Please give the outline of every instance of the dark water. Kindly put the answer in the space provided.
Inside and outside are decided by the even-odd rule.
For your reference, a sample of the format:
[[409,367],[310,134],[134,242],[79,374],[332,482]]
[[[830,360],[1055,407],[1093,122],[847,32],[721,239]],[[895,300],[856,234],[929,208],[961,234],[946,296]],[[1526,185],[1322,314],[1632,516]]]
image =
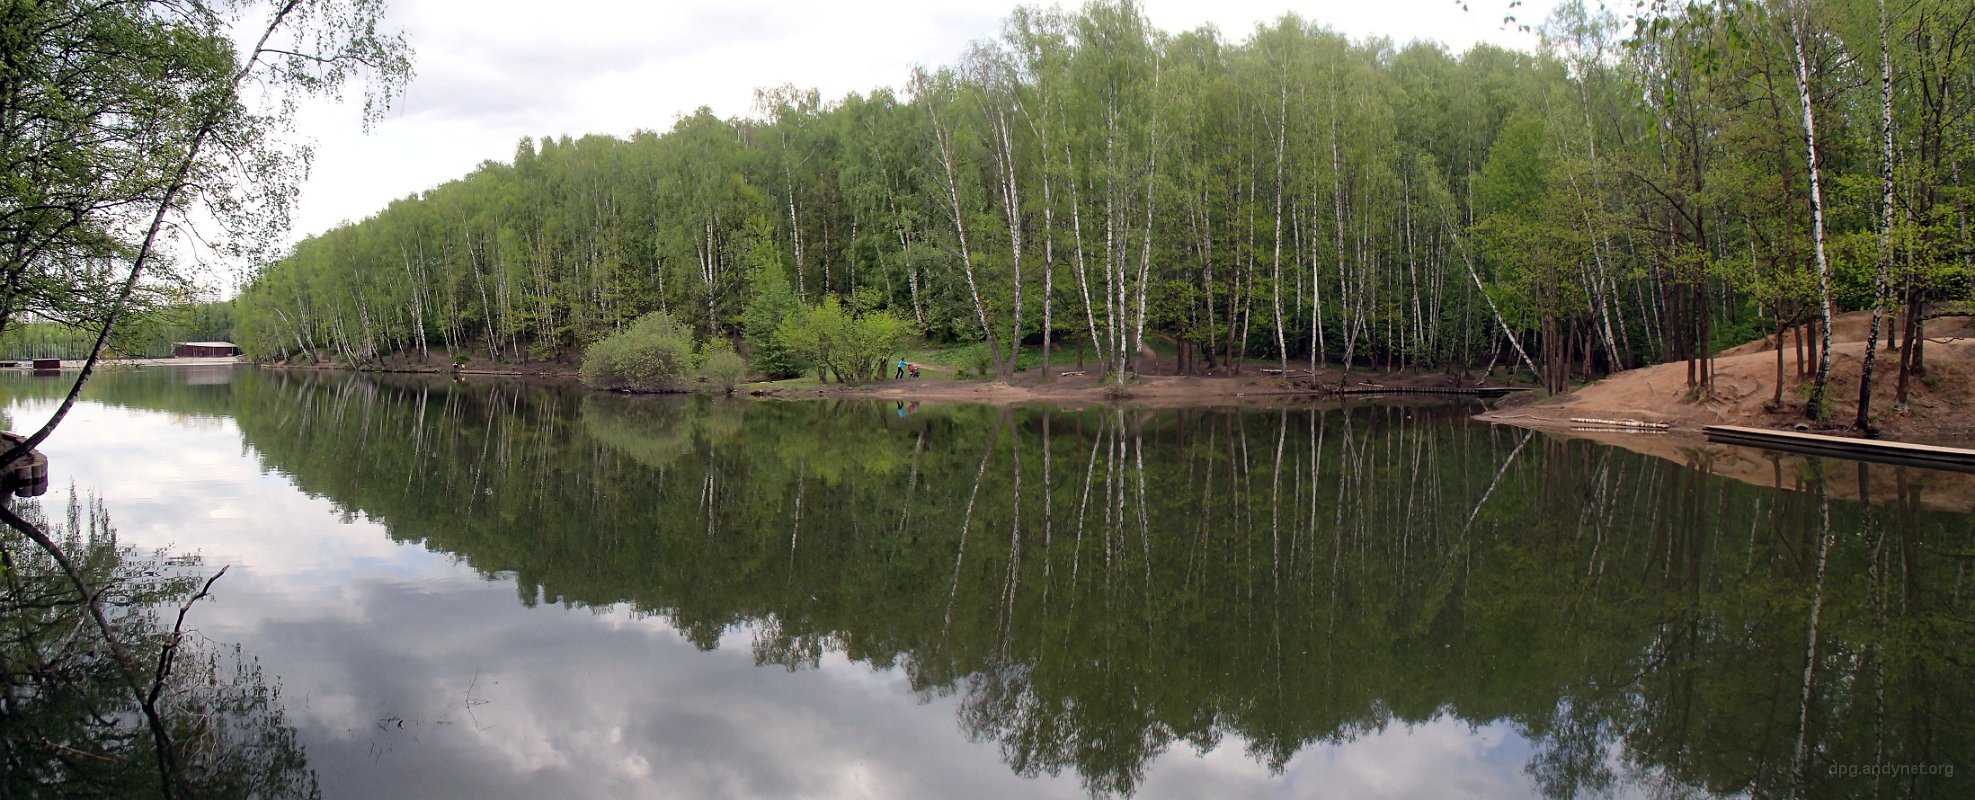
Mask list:
[[[126,544],[199,555],[202,570],[232,567],[191,616],[200,635],[258,659],[301,754],[329,797],[1134,797],[1975,796],[1975,521],[1933,474],[1831,462],[1775,463],[1780,492],[1614,448],[1466,422],[1464,407],[1419,405],[1229,411],[1060,410],[623,398],[553,386],[241,370],[157,370],[106,376],[48,445],[56,506],[74,489],[101,498]],[[0,377],[17,428],[51,411],[56,381]]]

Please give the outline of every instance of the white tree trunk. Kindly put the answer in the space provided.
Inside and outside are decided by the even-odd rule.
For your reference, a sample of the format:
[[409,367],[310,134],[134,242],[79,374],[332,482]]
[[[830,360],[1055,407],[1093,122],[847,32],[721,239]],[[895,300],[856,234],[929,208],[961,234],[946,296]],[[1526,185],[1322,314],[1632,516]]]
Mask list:
[[1796,58],[1796,79],[1802,110],[1802,122],[1805,135],[1813,226],[1813,238],[1818,276],[1821,341],[1819,363],[1807,413],[1814,419],[1823,419],[1831,362],[1831,295],[1828,260],[1826,255],[1820,170],[1815,121],[1810,88],[1804,26],[1805,22],[1800,15],[1808,13],[1808,9],[1798,8],[1791,18],[1792,42]]

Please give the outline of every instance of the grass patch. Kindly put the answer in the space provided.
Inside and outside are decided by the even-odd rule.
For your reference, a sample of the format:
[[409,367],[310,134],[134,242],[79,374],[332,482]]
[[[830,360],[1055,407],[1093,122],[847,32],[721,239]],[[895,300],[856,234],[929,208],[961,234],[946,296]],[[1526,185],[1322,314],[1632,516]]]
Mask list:
[[[991,357],[987,354],[985,343],[959,343],[935,344],[921,340],[909,343],[892,362],[900,356],[913,363],[937,365],[954,371],[942,377],[964,380],[975,378],[976,365],[986,365],[987,372],[992,373]],[[1051,352],[1051,369],[1065,369],[1076,363],[1077,352],[1074,343],[1058,341]],[[1021,372],[1041,369],[1043,361],[1042,347],[1038,345],[1023,345],[1016,364],[1016,371]],[[936,371],[931,373],[921,373],[929,377],[942,376]],[[1094,360],[1095,354],[1086,350],[1086,357]],[[1157,351],[1159,343],[1152,343]]]
[[742,392],[772,389],[776,390],[822,388],[826,386],[834,386],[838,384],[825,384],[819,381],[812,370],[798,377],[776,380],[759,381],[741,384],[737,389]]

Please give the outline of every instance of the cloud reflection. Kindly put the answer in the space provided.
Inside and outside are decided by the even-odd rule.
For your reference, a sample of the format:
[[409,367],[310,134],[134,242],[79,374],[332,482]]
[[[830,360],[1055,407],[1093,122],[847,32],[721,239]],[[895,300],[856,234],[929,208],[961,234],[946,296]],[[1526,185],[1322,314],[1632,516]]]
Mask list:
[[[289,712],[329,797],[1086,797],[1075,773],[1026,778],[1012,772],[991,742],[970,742],[960,722],[965,693],[916,692],[901,669],[878,669],[827,650],[811,670],[756,667],[753,626],[727,629],[712,652],[703,651],[663,621],[618,605],[594,608],[518,603],[514,580],[484,576],[455,557],[392,541],[380,524],[296,489],[286,476],[263,470],[231,421],[185,427],[168,414],[84,403],[49,447],[55,483],[103,495],[130,545],[200,550],[211,565],[237,564],[195,619],[201,633],[221,642],[239,642],[279,679]],[[1152,758],[1136,797],[1527,797],[1540,791],[1523,769],[1532,749],[1508,723],[1471,726],[1445,712],[1414,724],[1391,722],[1297,751],[1276,774],[1231,732],[1201,753],[1179,742]],[[14,405],[15,418],[34,418],[47,410],[31,401]]]

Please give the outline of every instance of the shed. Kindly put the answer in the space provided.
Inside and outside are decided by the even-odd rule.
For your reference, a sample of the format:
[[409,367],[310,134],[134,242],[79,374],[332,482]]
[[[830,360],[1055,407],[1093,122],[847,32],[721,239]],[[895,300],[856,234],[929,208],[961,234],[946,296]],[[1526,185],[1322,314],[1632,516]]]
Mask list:
[[190,357],[230,357],[239,355],[243,352],[237,346],[230,342],[181,342],[174,345],[173,356],[181,358]]

